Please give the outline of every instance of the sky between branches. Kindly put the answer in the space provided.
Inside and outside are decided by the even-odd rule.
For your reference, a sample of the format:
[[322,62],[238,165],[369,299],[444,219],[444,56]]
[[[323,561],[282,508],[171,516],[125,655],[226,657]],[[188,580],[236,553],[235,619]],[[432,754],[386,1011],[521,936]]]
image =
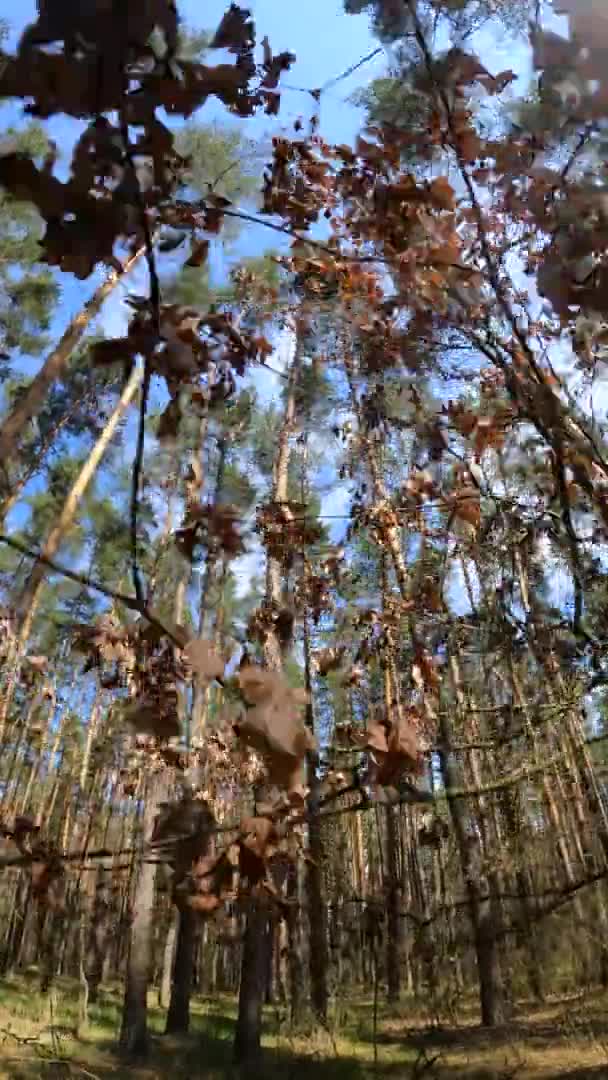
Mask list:
[[[264,141],[281,130],[291,132],[297,118],[307,123],[318,107],[307,91],[332,81],[379,46],[371,31],[367,14],[345,15],[342,0],[307,0],[306,4],[276,0],[253,0],[248,5],[253,12],[259,41],[267,33],[275,53],[285,49],[296,53],[296,61],[283,81],[280,113],[275,119],[260,114],[243,121],[229,115],[220,103],[213,98],[193,117],[197,122],[240,127],[248,139]],[[362,67],[323,92],[319,112],[319,131],[329,142],[353,143],[363,124],[363,113],[351,101],[352,92],[385,72],[391,56],[382,51]],[[528,88],[531,72],[529,49],[523,40],[516,41],[495,23],[477,35],[471,45],[491,72],[511,68],[518,77],[512,92],[518,97]],[[231,266],[241,258],[289,246],[263,226],[246,226],[226,251],[218,244],[213,259],[214,283],[221,284],[226,278]],[[99,324],[106,336],[118,336],[125,332],[129,312],[123,300],[126,292],[147,293],[146,268],[142,265],[124,286],[115,291],[105,306]],[[62,295],[53,319],[52,334],[56,340],[100,280],[103,270],[84,285],[70,275],[60,274]],[[216,27],[225,11],[225,0],[181,0],[180,12],[186,25],[197,30]],[[321,512],[334,520],[328,522],[333,539],[339,540],[347,523],[339,517],[348,513],[349,490],[337,481],[322,499]],[[1,16],[9,22],[9,44],[13,47],[25,26],[36,18],[36,0],[4,0]],[[65,153],[66,168],[72,146],[82,125],[63,116],[44,124],[47,131]],[[276,375],[258,368],[249,376],[262,403],[278,398],[282,380]],[[259,569],[260,551],[253,551],[242,559],[237,574],[245,590],[252,573]],[[269,363],[278,370],[283,370],[290,360],[291,344],[287,335],[278,338],[276,351]],[[19,103],[10,103],[0,107],[0,129],[23,122]],[[23,357],[19,365],[25,374],[34,374],[41,359]],[[23,508],[14,513],[10,524],[15,528],[23,523]],[[563,32],[562,20],[554,20],[556,30]],[[129,453],[130,435],[124,440]]]

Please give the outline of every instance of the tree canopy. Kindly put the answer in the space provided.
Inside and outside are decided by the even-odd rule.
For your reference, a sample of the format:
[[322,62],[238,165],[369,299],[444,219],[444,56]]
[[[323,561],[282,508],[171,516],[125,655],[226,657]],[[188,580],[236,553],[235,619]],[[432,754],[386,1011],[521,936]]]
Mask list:
[[[0,138],[0,452],[2,640],[0,644],[0,819],[7,849],[4,913],[24,912],[20,930],[10,915],[0,977],[35,959],[45,991],[60,972],[77,973],[83,1015],[110,968],[125,984],[119,1045],[132,1062],[149,1052],[147,988],[160,966],[168,1032],[187,1032],[194,977],[214,949],[209,987],[239,988],[233,1051],[239,1064],[259,1057],[264,1000],[275,978],[296,1024],[308,1008],[324,1028],[340,981],[372,990],[376,1057],[379,984],[394,1004],[404,983],[443,1010],[443,994],[474,990],[482,1026],[505,1024],[522,982],[538,1001],[562,978],[539,939],[540,921],[560,952],[555,912],[567,909],[568,985],[608,985],[608,825],[603,748],[607,662],[608,425],[605,392],[608,299],[606,141],[608,18],[599,4],[583,0],[345,0],[345,17],[366,12],[379,46],[330,82],[361,74],[382,49],[386,66],[349,96],[360,109],[361,131],[351,144],[328,141],[321,125],[324,88],[291,85],[297,49],[276,53],[247,10],[231,3],[214,32],[186,30],[178,3],[146,0],[135,6],[47,0],[14,48],[0,52],[0,97],[20,107],[24,121]],[[499,27],[513,47],[515,71],[493,65],[491,42]],[[306,94],[312,115],[282,124],[283,95]],[[56,146],[49,133],[58,119],[74,137]],[[227,121],[200,119],[211,100]],[[66,288],[81,288],[82,307],[64,301]],[[273,135],[260,139],[254,116],[263,115]],[[120,944],[106,962],[114,919]]]

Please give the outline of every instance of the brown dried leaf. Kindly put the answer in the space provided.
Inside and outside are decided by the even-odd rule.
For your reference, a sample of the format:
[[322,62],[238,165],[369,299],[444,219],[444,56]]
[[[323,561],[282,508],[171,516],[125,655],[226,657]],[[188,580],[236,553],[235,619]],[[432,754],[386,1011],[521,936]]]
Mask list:
[[215,679],[223,679],[225,664],[224,659],[215,647],[212,642],[201,639],[192,639],[186,645],[184,651],[187,660],[201,684],[206,684]]
[[263,859],[269,852],[269,846],[278,839],[275,824],[269,817],[258,816],[243,818],[241,824],[241,843]]
[[271,700],[281,683],[279,677],[274,673],[252,665],[247,665],[239,670],[237,680],[245,701],[250,705],[257,705]]
[[429,188],[429,191],[432,203],[441,209],[448,210],[453,210],[455,205],[455,193],[453,188],[446,177],[440,176],[432,181]]
[[279,673],[267,671],[249,664],[240,669],[238,680],[243,696],[250,706],[235,726],[236,733],[246,743],[262,754],[267,765],[269,782],[289,791],[299,789],[302,784],[302,765],[307,753],[315,747],[314,737],[304,723],[300,710],[307,697],[305,691],[291,689]]
[[421,648],[417,650],[415,662],[412,665],[412,677],[415,685],[421,689],[428,689],[435,691],[439,688],[440,680],[435,661],[428,651]]
[[190,894],[186,897],[184,902],[188,908],[201,914],[210,914],[215,912],[224,901],[214,894],[208,894],[196,893]]
[[184,265],[188,267],[199,267],[206,261],[209,250],[209,240],[203,239],[193,244],[190,256],[186,261]]
[[324,676],[335,670],[340,666],[346,651],[345,646],[338,646],[336,647],[328,647],[318,652],[315,656],[315,662],[319,675]]
[[180,732],[179,719],[175,710],[161,707],[158,702],[150,699],[143,699],[129,704],[123,708],[122,713],[123,719],[134,728],[137,733],[151,734],[159,738],[169,738],[178,736]]
[[398,721],[392,725],[388,742],[388,748],[389,754],[395,761],[399,760],[404,768],[412,768],[417,766],[420,755],[416,723],[417,715],[414,710],[400,710]]
[[174,442],[177,438],[179,431],[182,415],[179,398],[171,399],[159,418],[156,434],[160,443]]
[[386,725],[382,720],[372,719],[368,724],[367,729],[366,748],[383,753],[388,752],[388,746],[387,729]]
[[226,48],[233,52],[240,52],[249,50],[254,42],[254,30],[249,11],[240,7],[236,4],[232,3],[224,15],[210,44],[210,48]]
[[465,485],[456,492],[451,501],[454,513],[456,517],[470,525],[475,529],[479,527],[481,519],[480,495],[478,489],[472,485]]
[[43,655],[30,655],[25,658],[27,664],[35,671],[39,673],[43,673],[47,671],[49,662],[47,657]]

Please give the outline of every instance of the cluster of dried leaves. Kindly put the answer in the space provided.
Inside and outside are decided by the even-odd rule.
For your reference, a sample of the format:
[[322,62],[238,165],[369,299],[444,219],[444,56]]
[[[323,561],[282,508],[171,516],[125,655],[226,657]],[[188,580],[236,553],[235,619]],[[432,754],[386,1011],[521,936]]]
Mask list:
[[61,852],[53,845],[46,842],[41,834],[41,823],[27,816],[17,815],[10,827],[4,826],[1,831],[6,840],[3,854],[9,857],[13,854],[23,856],[31,881],[31,894],[34,901],[44,909],[55,911],[63,910],[65,905],[65,867]]
[[131,700],[121,708],[122,719],[137,734],[153,736],[161,742],[176,738],[181,734],[179,686],[195,679],[202,688],[214,681],[231,686],[238,694],[242,704],[237,712],[225,711],[222,718],[224,729],[229,724],[236,736],[259,753],[265,761],[268,783],[285,790],[297,800],[304,797],[303,765],[307,752],[314,747],[314,741],[302,718],[301,710],[307,695],[289,687],[283,676],[244,661],[234,676],[226,676],[227,657],[221,654],[212,642],[189,637],[183,627],[173,627],[173,634],[182,638],[183,648],[177,648],[159,628],[141,620],[130,626],[120,626],[116,620],[104,615],[94,626],[85,625],[74,627],[74,643],[86,656],[86,668],[99,667],[104,685],[121,685],[129,690]]
[[[571,507],[594,513],[604,534],[608,523],[608,466],[594,432],[575,408],[550,362],[551,346],[569,340],[582,366],[592,370],[608,340],[608,204],[604,182],[576,173],[576,157],[608,114],[605,61],[608,19],[598,4],[560,0],[573,32],[569,41],[535,27],[532,37],[535,68],[543,73],[545,97],[567,110],[569,130],[583,130],[565,167],[548,166],[549,136],[483,131],[471,98],[501,95],[515,78],[510,71],[493,74],[460,46],[434,59],[412,14],[420,58],[413,87],[427,102],[424,124],[406,130],[374,126],[351,147],[330,145],[318,135],[276,138],[264,180],[262,212],[298,235],[284,264],[292,274],[304,309],[335,313],[338,359],[351,391],[358,431],[351,439],[338,429],[351,453],[343,475],[356,476],[359,456],[371,474],[354,501],[353,520],[393,562],[400,597],[353,619],[353,641],[331,643],[314,656],[314,678],[336,674],[349,692],[363,683],[368,669],[407,630],[410,652],[405,676],[410,705],[396,700],[368,715],[366,730],[341,732],[346,745],[367,753],[369,785],[395,787],[420,765],[421,731],[432,716],[442,688],[438,649],[446,607],[441,584],[429,572],[408,578],[400,565],[402,528],[465,553],[479,539],[497,501],[485,497],[483,463],[508,451],[520,427],[532,429],[545,449],[537,486],[541,517],[553,499],[576,577]],[[185,166],[158,111],[187,117],[212,94],[239,116],[278,109],[278,78],[291,64],[291,54],[273,55],[267,41],[258,62],[250,13],[232,4],[210,46],[227,50],[233,61],[212,66],[178,56],[178,14],[170,0],[149,0],[118,12],[96,3],[72,7],[47,0],[14,55],[0,57],[0,96],[21,98],[32,115],[69,114],[89,122],[75,146],[68,180],[58,179],[52,154],[40,165],[14,152],[0,157],[0,182],[13,196],[33,202],[46,222],[40,257],[63,270],[87,278],[99,262],[119,268],[119,251],[146,248],[151,276],[151,298],[130,298],[134,313],[125,337],[93,346],[92,363],[130,366],[143,356],[148,374],[163,378],[170,400],[160,423],[159,437],[175,438],[184,409],[204,413],[231,394],[249,363],[265,359],[271,348],[265,336],[241,330],[229,316],[161,303],[155,292],[153,245],[165,225],[191,239],[186,265],[201,266],[231,204],[213,193],[195,205],[177,195]],[[76,628],[75,641],[106,686],[128,691],[121,720],[177,769],[188,768],[193,755],[179,747],[181,694],[190,682],[228,686],[241,703],[195,752],[200,763],[230,772],[236,762],[232,744],[254,750],[269,788],[279,789],[262,812],[240,823],[234,843],[215,851],[215,820],[206,802],[169,807],[153,839],[174,838],[175,902],[208,913],[252,888],[275,895],[288,847],[281,821],[306,799],[304,766],[315,745],[302,711],[307,699],[278,673],[243,660],[235,674],[213,643],[144,619],[127,626],[107,615],[95,625]],[[263,644],[271,635],[288,647],[295,619],[304,612],[317,626],[339,587],[341,557],[307,559],[322,534],[301,503],[276,499],[257,507],[257,527],[269,558],[289,574],[302,561],[293,607],[268,601],[249,621],[249,640]],[[382,379],[397,370],[425,375],[441,353],[465,342],[488,367],[476,372],[479,397],[429,408],[412,382],[402,418],[391,416]],[[244,551],[234,508],[201,502],[200,483],[193,477],[175,544],[190,561],[201,546],[230,560]],[[387,492],[374,453],[392,426],[401,424],[415,434],[416,448],[406,480]],[[515,249],[550,308],[531,318],[524,293],[509,278],[505,264]],[[40,865],[43,895],[56,875],[53,852],[35,856],[27,831],[16,824],[11,838]],[[450,172],[427,179],[403,163],[414,154],[419,162],[450,161]],[[320,224],[327,239],[307,244],[301,234]],[[30,657],[30,673],[43,672],[43,658]]]
[[173,869],[173,898],[178,908],[187,908],[203,915],[214,914],[225,906],[256,895],[282,904],[281,887],[289,857],[289,846],[285,828],[267,816],[244,817],[236,830],[236,839],[225,848],[216,851],[213,815],[202,801],[174,805],[157,823],[152,842],[172,841],[173,851],[170,859]]
[[[41,118],[61,113],[80,118],[93,118],[74,148],[70,178],[62,183],[53,173],[53,157],[40,166],[18,154],[4,154],[0,160],[0,181],[14,196],[34,202],[46,224],[41,257],[82,278],[89,276],[98,261],[117,267],[116,243],[139,246],[164,223],[174,225],[181,215],[169,198],[176,192],[185,161],[175,152],[173,134],[156,115],[161,107],[171,114],[189,116],[213,94],[237,115],[248,116],[261,106],[271,113],[279,109],[278,79],[294,59],[287,52],[274,57],[267,46],[261,64],[255,61],[255,30],[248,11],[232,4],[211,42],[211,49],[227,49],[235,61],[211,66],[177,56],[179,19],[172,0],[151,0],[121,11],[96,3],[80,5],[76,13],[70,5],[49,1],[39,6],[39,19],[24,32],[16,56],[2,55],[0,66],[0,97],[26,100],[26,111]],[[216,232],[221,207],[212,193],[208,199],[207,227]],[[194,234],[189,264],[198,266],[207,253],[205,238],[196,240]],[[109,121],[106,113],[119,114],[119,123]],[[130,130],[137,127],[139,134],[134,141]]]

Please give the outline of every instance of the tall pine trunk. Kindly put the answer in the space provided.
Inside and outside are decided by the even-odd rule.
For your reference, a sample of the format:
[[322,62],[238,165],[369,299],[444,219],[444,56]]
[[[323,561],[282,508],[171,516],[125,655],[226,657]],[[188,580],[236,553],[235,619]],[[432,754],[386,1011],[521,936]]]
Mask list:
[[195,950],[198,927],[197,923],[198,915],[190,909],[184,908],[179,911],[179,917],[170,1001],[166,1024],[166,1033],[187,1033],[190,1025],[190,1001],[192,989]]
[[441,709],[439,719],[440,743],[441,747],[439,756],[442,778],[448,794],[448,806],[456,839],[473,932],[478,978],[482,1025],[493,1028],[504,1020],[504,1002],[502,976],[497,939],[487,887],[480,874],[479,860],[476,856],[478,845],[470,843],[473,838],[464,800],[453,793],[459,786],[460,777],[453,760],[451,725],[445,709]]
[[123,280],[142,257],[146,249],[142,247],[127,260],[120,272],[112,271],[69,324],[56,347],[49,355],[23,395],[0,427],[0,461],[10,460],[13,465],[17,459],[16,448],[20,434],[30,421],[40,412],[49,391],[55,382],[64,372],[74,351],[91,323],[119,282]]
[[155,895],[156,863],[146,856],[145,847],[151,838],[159,808],[164,795],[164,784],[157,775],[150,780],[146,794],[143,821],[143,841],[144,849],[136,881],[132,905],[128,956],[120,1038],[120,1050],[130,1060],[144,1059],[148,1055],[149,1044],[147,1002],[148,987],[152,969],[153,949],[153,920]]
[[397,807],[387,806],[386,811],[386,857],[387,887],[386,892],[387,914],[387,935],[386,939],[387,953],[386,961],[387,981],[387,994],[389,1002],[395,1003],[399,1000],[401,988],[401,960],[402,944],[401,893],[399,885],[399,820]]
[[[162,1004],[168,1006],[165,1033],[188,1033],[190,1022],[190,1003],[197,932],[196,918],[191,910],[183,908],[176,912],[169,932],[164,963],[163,977]],[[197,440],[190,457],[189,474],[185,487],[186,506],[195,505],[200,499],[204,484],[203,453],[209,418],[205,414],[201,419]],[[192,572],[189,567],[179,581],[175,599],[174,612],[175,623],[181,624],[184,620],[186,592]],[[182,704],[183,721],[186,732],[186,743],[189,748],[192,728],[191,718]]]
[[[308,844],[310,859],[306,869],[306,875],[310,942],[309,955],[309,969],[311,989],[311,1002],[314,1015],[321,1024],[325,1025],[327,1020],[328,996],[327,977],[328,955],[327,907],[325,902],[323,877],[324,853],[319,812],[320,788],[318,773],[318,755],[313,751],[308,754],[308,783],[310,791],[308,799]],[[311,678],[310,640],[307,613],[304,617],[304,640],[305,684],[308,696],[306,711],[307,724],[313,733],[315,728]]]
[[[242,953],[237,1024],[234,1045],[234,1060],[240,1064],[252,1061],[259,1057],[261,1049],[262,1010],[266,988],[269,941],[269,922],[267,905],[261,899],[251,899],[249,903]],[[302,359],[299,343],[296,343],[294,358],[289,371],[284,418],[281,426],[273,468],[272,498],[275,502],[286,504],[288,496],[288,469],[291,450],[290,439],[296,426],[296,394]],[[278,560],[268,554],[266,569],[266,605],[274,607],[281,604],[281,587],[282,569]],[[283,664],[281,643],[273,624],[266,637],[263,648],[265,666],[271,670],[281,671]]]
[[[142,383],[142,368],[136,368],[132,373],[111,416],[81,469],[67,497],[59,518],[51,530],[41,550],[42,557],[52,559],[72,527],[83,498],[119,425]],[[7,718],[18,681],[20,665],[40,600],[45,578],[48,573],[48,567],[43,561],[36,561],[19,598],[19,632],[9,662],[9,672],[6,686],[0,704],[0,747],[2,746]]]

